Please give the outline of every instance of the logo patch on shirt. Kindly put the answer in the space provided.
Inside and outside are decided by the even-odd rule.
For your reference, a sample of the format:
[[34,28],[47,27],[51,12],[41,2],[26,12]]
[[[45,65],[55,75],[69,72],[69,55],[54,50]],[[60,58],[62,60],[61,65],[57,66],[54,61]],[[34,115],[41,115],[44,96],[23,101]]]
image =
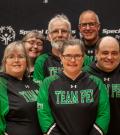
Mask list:
[[38,90],[31,90],[27,91],[25,90],[18,93],[27,101],[25,102],[32,102],[37,101]]
[[70,87],[73,88],[77,88],[77,85],[72,85],[71,83]]
[[84,103],[88,103],[86,104],[94,102],[93,91],[92,89],[85,89],[87,90],[83,90],[77,91],[79,90],[75,91],[77,90],[70,91],[66,91],[62,90],[55,91],[56,104],[75,104]]

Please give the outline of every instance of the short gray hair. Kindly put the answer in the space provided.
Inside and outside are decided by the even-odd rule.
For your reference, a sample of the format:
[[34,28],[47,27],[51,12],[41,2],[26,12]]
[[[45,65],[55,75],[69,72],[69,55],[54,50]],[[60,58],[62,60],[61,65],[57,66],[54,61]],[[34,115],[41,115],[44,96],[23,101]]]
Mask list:
[[51,29],[53,22],[56,22],[54,21],[58,20],[62,22],[64,22],[68,25],[68,29],[70,33],[71,31],[71,24],[67,16],[63,14],[59,15],[61,14],[59,14],[55,16],[49,21],[48,26],[48,32],[51,32],[52,27]]
[[100,23],[100,21],[98,15],[92,10],[86,10],[82,12],[79,17],[79,25],[81,23],[80,20],[83,15],[88,13],[96,15],[95,16],[96,20],[99,25]]

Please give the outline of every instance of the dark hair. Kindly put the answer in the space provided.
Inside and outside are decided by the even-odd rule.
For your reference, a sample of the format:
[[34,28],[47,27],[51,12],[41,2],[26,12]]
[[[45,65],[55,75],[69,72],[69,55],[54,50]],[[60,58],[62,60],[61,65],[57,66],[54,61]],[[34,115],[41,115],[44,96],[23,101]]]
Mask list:
[[85,54],[85,51],[84,44],[81,40],[77,39],[70,39],[65,41],[64,41],[62,46],[60,50],[60,53],[63,54],[65,50],[68,46],[76,46],[76,45],[80,47],[78,48],[80,48],[83,55]]

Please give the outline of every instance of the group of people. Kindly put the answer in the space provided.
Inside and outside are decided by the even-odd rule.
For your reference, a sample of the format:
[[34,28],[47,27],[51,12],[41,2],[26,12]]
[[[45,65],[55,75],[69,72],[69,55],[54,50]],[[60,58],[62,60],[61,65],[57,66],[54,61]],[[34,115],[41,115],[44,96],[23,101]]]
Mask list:
[[119,111],[119,93],[120,83],[119,79],[120,65],[120,49],[119,42],[114,37],[108,36],[101,38],[99,34],[100,26],[99,16],[92,10],[86,10],[80,14],[78,27],[80,31],[80,39],[76,39],[72,37],[71,28],[71,24],[66,15],[57,15],[50,20],[48,24],[48,33],[47,38],[51,46],[51,50],[45,54],[44,51],[45,37],[39,31],[33,30],[26,34],[21,41],[16,41],[11,43],[5,48],[0,75],[0,135],[73,135],[117,135],[120,133],[120,129],[118,123],[120,118]]

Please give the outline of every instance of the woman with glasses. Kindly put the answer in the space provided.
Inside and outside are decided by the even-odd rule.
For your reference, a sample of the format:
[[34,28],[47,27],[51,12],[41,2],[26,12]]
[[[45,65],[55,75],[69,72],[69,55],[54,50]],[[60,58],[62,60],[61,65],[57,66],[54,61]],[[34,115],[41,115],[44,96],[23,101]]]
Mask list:
[[36,30],[33,30],[29,32],[23,37],[23,42],[25,43],[25,47],[30,60],[30,73],[31,71],[30,77],[31,77],[33,78],[34,64],[37,57],[43,53],[43,46],[45,38],[44,37],[40,32]]
[[76,39],[72,39],[64,42],[60,52],[61,52],[60,56],[62,65],[63,65],[63,71],[60,73],[54,76],[46,78],[43,82],[40,88],[39,94],[38,95],[37,108],[38,112],[39,120],[43,133],[49,135],[101,135],[106,134],[109,122],[109,103],[108,99],[107,90],[105,86],[101,80],[96,77],[92,75],[90,75],[82,71],[82,67],[84,58],[84,49],[83,44],[80,40]]
[[8,45],[5,50],[2,63],[2,73],[0,73],[0,135],[42,135],[40,127],[38,121],[36,107],[36,103],[38,92],[38,85],[33,82],[30,78],[26,78],[29,73],[29,62],[23,42],[19,41],[17,41]]

